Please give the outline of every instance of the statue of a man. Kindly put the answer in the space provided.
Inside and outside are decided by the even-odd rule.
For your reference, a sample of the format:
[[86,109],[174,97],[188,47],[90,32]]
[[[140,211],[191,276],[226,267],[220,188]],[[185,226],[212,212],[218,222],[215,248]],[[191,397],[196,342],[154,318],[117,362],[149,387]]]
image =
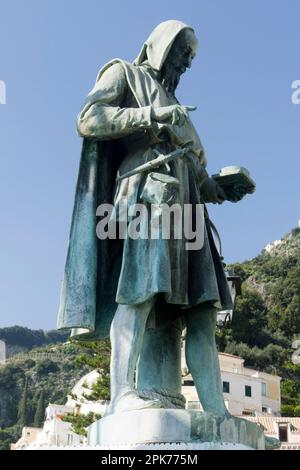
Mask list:
[[[149,182],[149,173],[141,172],[122,179],[117,178],[160,155],[167,155],[179,148],[188,146],[186,157],[170,161],[169,168],[157,167],[155,172],[163,176],[157,187],[166,185],[164,178],[177,181],[175,200],[182,206],[189,204],[194,208],[193,217],[197,217],[197,206],[206,203],[222,203],[226,198],[224,191],[206,172],[206,160],[203,147],[189,116],[191,108],[180,105],[175,95],[181,76],[191,65],[199,44],[192,27],[172,19],[157,26],[143,46],[133,65],[117,58],[101,69],[94,87],[88,96],[78,118],[78,131],[84,140],[60,307],[58,328],[73,328],[73,336],[91,340],[105,338],[110,334],[112,348],[111,369],[111,397],[110,412],[165,406],[159,396],[159,389],[168,389],[171,396],[180,393],[180,380],[178,376],[181,330],[186,327],[186,360],[204,410],[220,415],[226,414],[215,337],[216,313],[218,309],[232,309],[232,302],[221,258],[216,248],[209,218],[205,207],[202,247],[187,251],[185,239],[134,239],[130,237],[101,240],[96,236],[96,211],[100,204],[107,203],[114,204],[116,211],[125,200],[129,208],[143,199],[145,187]],[[153,394],[140,393],[140,389],[151,388],[151,383],[155,383]],[[139,385],[135,386],[135,371]]]

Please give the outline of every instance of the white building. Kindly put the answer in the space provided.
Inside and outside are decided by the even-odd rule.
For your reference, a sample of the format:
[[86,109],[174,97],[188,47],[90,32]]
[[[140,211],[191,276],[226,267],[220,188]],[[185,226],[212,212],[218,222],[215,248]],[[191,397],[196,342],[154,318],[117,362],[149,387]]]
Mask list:
[[74,408],[70,407],[52,404],[49,404],[46,410],[46,419],[42,431],[38,434],[36,442],[37,445],[53,445],[57,446],[76,445],[80,445],[84,443],[84,437],[79,435],[75,433],[71,430],[71,423],[66,422],[62,420],[62,417],[68,413],[73,414],[74,412]]
[[100,374],[96,369],[86,375],[80,379],[74,387],[65,405],[73,409],[77,409],[80,414],[86,415],[91,412],[103,415],[105,411],[106,407],[106,401],[98,402],[88,400],[88,396],[92,393],[92,387],[95,382],[100,378]]
[[6,345],[4,341],[2,340],[0,340],[0,364],[5,364],[6,360]]
[[[244,366],[244,359],[239,357],[224,353],[220,353],[219,357],[224,397],[226,405],[231,415],[238,416],[262,416],[266,415],[273,416],[280,416],[281,401],[280,386],[280,377],[251,369]],[[201,407],[191,375],[187,374],[182,381],[182,392],[186,398],[187,402],[187,408],[194,409],[201,409]]]
[[15,444],[11,444],[11,450],[21,450],[29,447],[32,443],[36,442],[38,436],[42,429],[38,428],[28,427],[24,427],[22,430],[22,434],[19,440]]
[[281,443],[280,450],[300,450],[300,418],[280,417],[261,416],[259,417],[247,417],[245,418],[253,422],[254,422],[261,427],[265,435],[270,437],[277,438]]
[[[280,391],[280,376],[268,374],[251,369],[244,366],[244,360],[240,357],[220,352],[219,357],[225,402],[230,414],[245,418],[258,424],[263,430],[266,436],[275,437],[282,442],[281,449],[300,449],[300,418],[290,418],[280,417],[281,396]],[[43,429],[31,428],[24,428],[21,437],[17,443],[12,445],[12,450],[25,449],[33,449],[51,448],[51,446],[66,447],[77,447],[84,446],[86,442],[85,438],[74,433],[71,429],[71,424],[62,420],[62,416],[68,413],[78,413],[86,415],[90,412],[103,414],[107,402],[93,402],[88,400],[88,396],[91,392],[91,387],[99,377],[98,371],[92,371],[81,379],[74,387],[65,405],[49,405],[46,411],[46,418]],[[185,375],[182,380],[182,391],[187,401],[186,405],[188,409],[201,409],[200,404],[192,378],[186,368],[183,355],[183,371]]]
[[283,241],[281,240],[276,240],[266,245],[264,249],[266,252],[271,253],[274,249],[275,248],[283,243]]
[[106,407],[106,402],[94,402],[88,400],[88,396],[91,392],[92,385],[96,382],[99,377],[99,373],[95,370],[84,376],[74,387],[65,405],[49,404],[46,410],[45,421],[42,429],[34,428],[23,428],[22,435],[18,442],[11,445],[11,450],[32,449],[38,449],[47,448],[50,446],[56,446],[60,447],[69,446],[83,446],[86,442],[86,438],[77,434],[72,431],[72,424],[63,420],[63,416],[69,414],[78,414],[87,415],[91,412],[102,415]]
[[75,409],[63,405],[49,404],[46,410],[46,418],[42,429],[25,427],[22,431],[22,436],[16,443],[11,445],[11,450],[16,450],[40,448],[47,446],[63,446],[74,445],[76,446],[84,444],[85,438],[75,433],[71,429],[71,424],[62,420],[62,417],[68,413],[73,413]]
[[[230,413],[230,414],[241,417],[254,422],[261,427],[266,436],[278,439],[281,443],[280,450],[300,450],[300,418],[286,417],[280,417],[281,400],[280,385],[281,378],[277,375],[269,374],[245,367],[243,359],[230,354],[220,353],[219,358],[225,403]],[[186,407],[189,409],[201,409],[201,408],[191,375],[187,374],[186,367],[184,370],[186,374],[183,378],[182,385],[182,392],[187,400]]]

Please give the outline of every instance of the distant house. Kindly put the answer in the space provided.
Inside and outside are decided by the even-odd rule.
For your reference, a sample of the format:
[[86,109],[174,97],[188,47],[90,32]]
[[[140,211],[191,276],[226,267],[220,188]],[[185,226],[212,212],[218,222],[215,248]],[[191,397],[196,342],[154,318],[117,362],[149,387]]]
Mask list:
[[66,414],[74,412],[74,408],[65,406],[63,405],[49,404],[46,410],[46,417],[43,428],[31,428],[25,427],[22,432],[22,436],[16,443],[11,445],[11,450],[31,449],[35,450],[47,447],[56,446],[60,447],[69,446],[80,446],[84,444],[85,438],[73,432],[71,428],[71,423],[63,421],[62,418]]
[[273,417],[263,416],[257,417],[247,417],[247,419],[259,425],[263,430],[265,435],[271,437],[276,438],[280,440],[281,444],[280,450],[300,450],[300,418]]
[[[244,366],[244,358],[220,352],[219,357],[225,403],[231,415],[242,417],[256,423],[263,429],[266,436],[278,438],[282,443],[281,449],[300,449],[300,418],[286,418],[280,416],[281,399],[280,388],[280,376],[264,373]],[[82,377],[74,387],[65,405],[49,404],[46,413],[46,419],[42,429],[30,428],[24,428],[21,439],[10,447],[14,450],[21,450],[25,448],[34,450],[57,447],[83,447],[86,443],[86,439],[74,433],[71,428],[71,424],[62,420],[62,416],[68,413],[77,413],[87,415],[90,411],[101,415],[105,411],[106,402],[97,402],[89,401],[88,397],[91,387],[99,377],[99,373],[95,370]],[[183,371],[182,386],[182,392],[186,399],[186,409],[202,410],[192,377],[187,370],[183,351],[182,356]]]
[[61,418],[67,414],[81,414],[86,415],[91,412],[102,415],[106,407],[106,402],[97,402],[88,400],[88,396],[91,392],[91,388],[93,384],[99,378],[99,374],[96,370],[87,374],[79,380],[72,390],[65,405],[49,404],[45,413],[45,421],[42,429],[36,428],[23,428],[22,436],[17,443],[11,445],[11,450],[23,450],[21,449],[34,450],[43,449],[53,447],[65,447],[72,446],[79,447],[85,444],[86,438],[73,432],[71,423],[65,421]]
[[0,364],[5,364],[6,360],[6,343],[2,340],[0,340]]
[[274,249],[275,248],[283,243],[282,240],[276,240],[266,245],[264,249],[266,252],[271,253]]
[[[225,403],[230,413],[235,416],[280,416],[281,401],[280,386],[280,377],[251,369],[244,366],[244,360],[240,357],[220,352],[219,357]],[[193,383],[192,376],[188,374],[182,380],[182,392],[186,399],[188,409],[201,409],[201,407],[196,390]],[[183,356],[183,363],[186,361]]]
[[[280,417],[281,400],[280,385],[281,378],[279,376],[258,371],[244,366],[244,360],[240,357],[220,352],[219,357],[225,403],[231,415],[242,417],[255,423],[263,429],[265,436],[276,438],[282,442],[280,450],[300,450],[300,418],[286,417]],[[186,374],[182,380],[182,392],[187,400],[186,405],[187,409],[202,409],[198,397],[191,374]]]
[[11,444],[11,450],[21,450],[27,448],[31,444],[37,440],[39,433],[43,430],[39,428],[29,427],[24,427],[22,431],[22,433],[21,437],[15,444]]

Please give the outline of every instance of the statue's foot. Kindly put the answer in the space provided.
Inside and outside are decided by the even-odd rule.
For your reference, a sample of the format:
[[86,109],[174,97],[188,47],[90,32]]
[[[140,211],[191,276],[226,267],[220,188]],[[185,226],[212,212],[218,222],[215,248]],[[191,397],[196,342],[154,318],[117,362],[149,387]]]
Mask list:
[[115,413],[120,412],[130,411],[151,408],[162,408],[162,405],[159,399],[143,399],[139,397],[137,392],[133,391],[129,391],[120,397],[115,403],[111,403],[105,412],[105,416]]
[[266,450],[272,450],[280,448],[281,444],[281,442],[276,438],[268,436],[265,436],[265,444]]

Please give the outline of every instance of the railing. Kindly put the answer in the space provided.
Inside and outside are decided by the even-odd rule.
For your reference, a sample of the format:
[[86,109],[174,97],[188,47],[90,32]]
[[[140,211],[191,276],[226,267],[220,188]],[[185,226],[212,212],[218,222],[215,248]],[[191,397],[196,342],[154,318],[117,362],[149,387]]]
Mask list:
[[282,443],[279,449],[277,450],[300,450],[300,443]]
[[6,359],[6,364],[9,363],[21,361],[28,359],[37,360],[43,360],[48,359],[57,362],[64,360],[66,356],[62,354],[57,353],[35,352],[28,352],[26,353],[19,353],[12,356]]

